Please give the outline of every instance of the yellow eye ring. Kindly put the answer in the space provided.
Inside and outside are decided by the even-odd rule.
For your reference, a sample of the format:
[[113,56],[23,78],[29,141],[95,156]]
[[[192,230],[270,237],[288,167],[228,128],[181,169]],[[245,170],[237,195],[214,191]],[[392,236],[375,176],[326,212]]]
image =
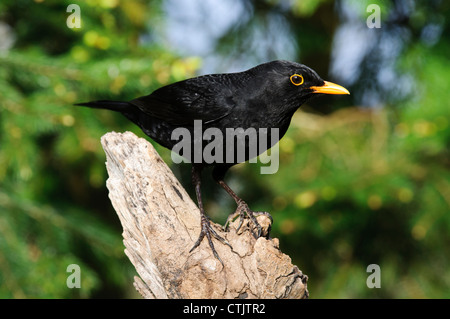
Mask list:
[[295,74],[290,77],[290,79],[291,83],[297,86],[299,86],[303,84],[304,83],[304,79],[302,75],[296,74]]

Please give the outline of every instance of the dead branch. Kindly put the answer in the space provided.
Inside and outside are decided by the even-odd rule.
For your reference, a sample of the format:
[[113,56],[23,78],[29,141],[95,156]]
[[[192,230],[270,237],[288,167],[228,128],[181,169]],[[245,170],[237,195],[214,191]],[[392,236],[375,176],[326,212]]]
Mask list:
[[[101,141],[107,157],[106,164],[109,176],[107,184],[111,201],[120,219],[123,229],[125,252],[139,275],[135,277],[134,286],[144,298],[308,298],[307,277],[291,262],[291,258],[280,251],[278,238],[254,238],[246,220],[237,235],[236,231],[237,221],[232,223],[228,232],[223,232],[221,226],[215,225],[216,232],[232,245],[233,249],[216,241],[215,246],[224,263],[224,268],[213,255],[205,239],[194,252],[188,253],[200,231],[200,215],[197,207],[149,142],[128,132],[122,134],[113,132],[103,136]],[[266,217],[260,216],[259,220],[262,225],[268,226]]]

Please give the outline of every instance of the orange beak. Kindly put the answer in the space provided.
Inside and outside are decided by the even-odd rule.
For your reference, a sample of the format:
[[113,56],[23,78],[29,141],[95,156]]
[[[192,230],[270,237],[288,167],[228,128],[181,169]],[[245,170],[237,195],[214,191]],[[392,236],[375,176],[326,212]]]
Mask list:
[[311,86],[310,89],[312,89],[314,94],[315,93],[334,94],[350,94],[350,92],[345,88],[337,84],[331,82],[325,81],[324,80],[325,84],[321,86]]

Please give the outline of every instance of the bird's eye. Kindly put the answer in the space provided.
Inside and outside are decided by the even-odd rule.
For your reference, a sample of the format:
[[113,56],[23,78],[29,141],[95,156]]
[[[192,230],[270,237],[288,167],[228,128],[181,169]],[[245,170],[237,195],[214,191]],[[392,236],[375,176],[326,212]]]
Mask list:
[[302,84],[303,84],[304,80],[303,76],[298,74],[295,74],[290,77],[290,81],[295,85],[298,86]]

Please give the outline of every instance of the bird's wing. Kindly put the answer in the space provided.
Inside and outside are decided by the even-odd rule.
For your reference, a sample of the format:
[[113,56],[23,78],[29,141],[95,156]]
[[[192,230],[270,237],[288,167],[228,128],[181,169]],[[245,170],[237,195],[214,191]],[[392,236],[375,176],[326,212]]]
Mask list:
[[170,124],[177,125],[191,125],[194,120],[201,120],[206,124],[220,119],[228,115],[235,106],[235,101],[233,97],[233,86],[230,79],[225,74],[218,74],[198,77],[175,83],[158,89],[149,95],[138,98],[129,102],[148,115],[165,121]]

